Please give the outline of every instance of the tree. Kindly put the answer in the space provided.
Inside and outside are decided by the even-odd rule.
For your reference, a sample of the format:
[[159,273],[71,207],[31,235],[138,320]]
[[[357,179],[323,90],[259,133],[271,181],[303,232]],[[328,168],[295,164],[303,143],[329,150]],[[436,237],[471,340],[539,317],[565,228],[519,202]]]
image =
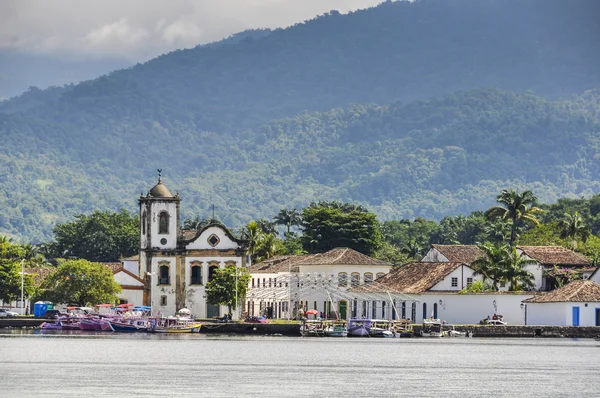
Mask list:
[[139,250],[139,217],[130,215],[125,209],[117,213],[96,211],[89,215],[80,214],[75,216],[75,220],[64,224],[59,224],[54,228],[55,240],[53,247],[56,257],[73,257],[85,259],[91,261],[117,261],[122,257],[134,255]]
[[[23,248],[19,244],[13,244],[9,239],[0,241],[0,299],[4,302],[10,302],[20,297],[21,295],[22,270],[21,261],[24,261],[24,257],[25,253]],[[31,275],[23,275],[24,297],[31,296],[34,290],[33,281]]]
[[301,215],[297,209],[282,209],[274,218],[274,222],[278,225],[282,225],[286,226],[288,235],[290,234],[292,226],[298,226],[302,221]]
[[324,202],[312,203],[304,209],[302,215],[303,221],[302,226],[304,234],[302,240],[304,248],[309,252],[315,253],[328,251],[336,247],[348,247],[368,255],[373,255],[382,243],[381,234],[376,216],[363,207],[334,201],[335,202]]
[[408,256],[404,253],[396,246],[386,241],[385,240],[373,256],[380,260],[385,261],[391,264],[393,269],[397,269],[408,261]]
[[40,287],[40,298],[57,303],[70,304],[76,304],[80,306],[92,305],[102,303],[115,303],[118,297],[115,295],[121,291],[121,287],[114,279],[112,271],[107,267],[101,264],[80,259],[78,260],[67,260],[59,264],[57,268],[54,272],[44,279]]
[[517,251],[515,247],[510,249],[509,256],[503,265],[502,274],[502,278],[509,283],[509,291],[531,290],[534,286],[534,277],[532,273],[524,269],[525,266],[538,264],[535,260],[523,258]]
[[427,249],[422,243],[414,239],[412,239],[405,243],[401,249],[401,253],[406,254],[409,258],[414,259],[419,259],[423,257],[424,253]]
[[560,229],[561,227],[560,236],[561,239],[569,239],[570,241],[571,249],[575,250],[577,247],[577,237],[581,238],[581,240],[585,243],[591,234],[590,230],[586,225],[583,219],[579,213],[575,212],[574,214],[570,214],[566,213],[564,219],[560,223]]
[[266,219],[262,218],[257,220],[256,219],[257,226],[258,225],[264,234],[277,234],[276,225],[276,224]]
[[259,247],[258,254],[258,261],[263,261],[278,255],[285,253],[285,247],[280,239],[276,237],[274,233],[269,233],[264,236]]
[[513,190],[503,190],[497,197],[497,201],[502,206],[495,206],[487,210],[485,214],[490,219],[500,218],[511,221],[511,232],[509,241],[509,245],[513,247],[516,240],[520,226],[524,223],[530,223],[538,226],[539,222],[535,215],[543,212],[539,207],[534,206],[537,200],[534,194],[529,189],[520,194]]
[[250,275],[245,268],[240,268],[231,265],[221,269],[215,269],[212,279],[206,285],[206,298],[209,303],[215,305],[226,305],[230,314],[236,309],[238,304],[245,301]]
[[250,221],[242,231],[242,238],[246,239],[248,243],[248,253],[252,261],[256,260],[258,250],[261,244],[265,234],[256,221]]
[[193,219],[186,219],[183,224],[182,229],[185,230],[199,230],[202,223],[199,216],[197,216]]
[[474,271],[474,275],[481,275],[484,282],[491,281],[491,286],[494,291],[498,291],[498,284],[502,279],[503,275],[502,271],[504,263],[506,262],[509,254],[507,245],[503,243],[495,243],[486,242],[478,245],[479,249],[485,254],[471,263],[471,267]]

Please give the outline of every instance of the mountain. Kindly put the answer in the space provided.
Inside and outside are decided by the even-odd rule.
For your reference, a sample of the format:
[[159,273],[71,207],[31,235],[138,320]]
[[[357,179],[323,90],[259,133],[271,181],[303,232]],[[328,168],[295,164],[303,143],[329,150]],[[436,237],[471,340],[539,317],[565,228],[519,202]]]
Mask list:
[[184,214],[205,216],[213,202],[222,221],[236,227],[256,217],[272,217],[280,207],[301,207],[316,199],[335,199],[365,203],[383,218],[436,217],[488,207],[497,193],[508,186],[528,186],[547,202],[563,195],[590,195],[597,192],[598,89],[600,82],[597,16],[600,4],[594,0],[455,0],[425,0],[417,2],[386,2],[377,7],[345,15],[333,12],[305,23],[228,41],[227,45],[203,46],[174,52],[139,65],[75,85],[31,93],[0,103],[0,132],[4,144],[0,149],[0,232],[35,240],[48,239],[53,224],[76,213],[99,209],[135,208],[136,195],[152,186],[154,169],[165,168],[165,183],[182,194]]

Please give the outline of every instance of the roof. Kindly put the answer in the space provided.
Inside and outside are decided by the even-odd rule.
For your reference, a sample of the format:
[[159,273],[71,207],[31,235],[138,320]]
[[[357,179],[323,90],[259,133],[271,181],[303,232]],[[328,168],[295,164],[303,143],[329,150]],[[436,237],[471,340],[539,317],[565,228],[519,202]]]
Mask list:
[[110,268],[113,273],[113,274],[119,271],[123,266],[121,262],[103,262],[102,264],[107,267]]
[[483,256],[484,252],[475,245],[449,245],[433,244],[432,247],[437,250],[447,258],[449,262],[458,262],[467,264],[471,264],[473,262],[479,257]]
[[158,183],[148,192],[148,196],[155,198],[172,198],[174,197],[167,187],[163,184],[161,178],[159,177]]
[[544,294],[525,300],[526,303],[540,303],[563,302],[600,302],[600,285],[590,280],[576,280],[560,288]]
[[398,269],[391,272],[376,280],[378,283],[398,292],[409,294],[416,294],[424,292],[430,289],[443,280],[446,276],[459,267],[465,264],[460,262],[413,262],[404,265]]
[[518,249],[522,250],[527,256],[537,261],[543,265],[559,265],[566,266],[564,265],[577,266],[590,266],[591,264],[589,260],[583,255],[563,247],[553,246],[517,246]]
[[299,270],[298,263],[305,260],[310,257],[315,255],[289,255],[287,256],[276,256],[264,261],[252,265],[247,269],[251,273],[268,273],[291,272],[298,272]]
[[350,248],[335,248],[326,252],[309,256],[297,264],[300,265],[370,265],[391,266],[391,264],[381,260],[375,259]]
[[598,274],[598,270],[600,270],[600,266],[598,266],[595,270],[595,271],[590,274],[589,279],[593,279],[596,274]]
[[229,229],[219,222],[211,222],[205,225],[201,228],[197,230],[181,230],[181,235],[182,239],[188,243],[196,239],[206,230],[213,227],[217,227],[221,229],[229,239],[241,246],[247,246],[248,241],[242,238],[238,238],[233,235]]

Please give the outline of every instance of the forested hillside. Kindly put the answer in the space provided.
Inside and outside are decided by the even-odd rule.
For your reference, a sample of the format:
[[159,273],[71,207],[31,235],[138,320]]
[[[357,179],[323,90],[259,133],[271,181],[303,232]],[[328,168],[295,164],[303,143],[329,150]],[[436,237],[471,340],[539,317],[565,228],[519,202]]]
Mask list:
[[123,207],[134,210],[136,196],[153,185],[155,168],[164,168],[166,185],[182,194],[185,215],[205,215],[211,203],[217,205],[217,215],[227,224],[238,226],[256,217],[272,217],[279,208],[301,207],[319,198],[361,202],[383,218],[437,217],[489,207],[498,191],[509,186],[531,188],[546,203],[566,195],[589,195],[598,192],[599,118],[600,56],[598,49],[600,3],[594,0],[425,0],[417,2],[387,2],[375,8],[344,15],[334,13],[285,29],[257,31],[214,45],[170,53],[141,65],[79,84],[38,92],[34,90],[0,105],[0,184],[0,232],[37,240],[47,239],[54,223],[76,213]]

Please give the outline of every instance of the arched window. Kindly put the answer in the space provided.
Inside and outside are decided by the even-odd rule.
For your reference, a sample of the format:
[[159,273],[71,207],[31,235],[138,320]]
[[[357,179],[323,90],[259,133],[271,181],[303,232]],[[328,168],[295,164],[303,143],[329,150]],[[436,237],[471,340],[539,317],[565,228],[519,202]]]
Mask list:
[[164,264],[159,266],[159,284],[163,285],[167,285],[170,284],[169,271],[170,268],[168,264]]
[[436,303],[434,303],[433,308],[433,318],[437,319],[438,317],[438,304]]
[[208,277],[208,281],[211,281],[214,277],[214,275],[217,269],[219,269],[218,263],[210,261],[212,262],[209,263],[209,267],[208,272],[209,270]]
[[164,211],[159,214],[159,228],[158,233],[161,234],[169,234],[169,214],[165,211]]
[[414,302],[412,303],[411,314],[411,319],[413,323],[415,322],[416,318],[416,302]]
[[190,284],[195,285],[201,285],[202,283],[202,271],[201,264],[197,263],[193,263],[191,267],[191,277]]
[[347,287],[347,273],[344,272],[340,272],[338,275],[338,287]]
[[406,303],[404,300],[402,303],[402,310],[401,315],[402,319],[406,319]]
[[360,281],[360,274],[356,272],[355,272],[351,274],[351,286],[354,287],[359,285]]
[[425,303],[424,302],[422,307],[423,311],[423,319],[427,319],[428,318],[427,313],[427,304]]
[[145,209],[142,214],[141,224],[142,228],[142,234],[145,235],[146,233],[146,229],[147,217]]
[[386,274],[382,272],[376,274],[376,279],[378,279],[384,276]]
[[369,272],[364,274],[364,283],[369,283],[373,281],[373,274]]

